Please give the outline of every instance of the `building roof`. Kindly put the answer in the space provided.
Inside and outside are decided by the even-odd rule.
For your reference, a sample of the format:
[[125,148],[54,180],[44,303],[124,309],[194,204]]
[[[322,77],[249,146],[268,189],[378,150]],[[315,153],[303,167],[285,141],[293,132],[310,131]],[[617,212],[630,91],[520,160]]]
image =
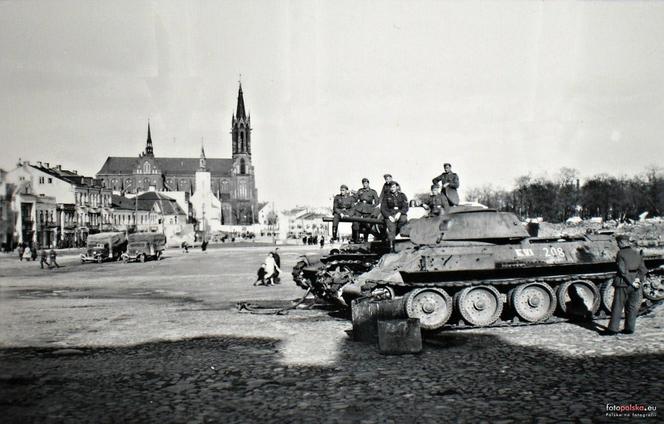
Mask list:
[[[154,159],[162,172],[165,176],[193,175],[199,168],[199,158],[168,158],[160,157]],[[137,162],[142,158],[134,157],[108,157],[106,161],[100,170],[96,175],[131,175],[136,168]],[[212,176],[230,176],[232,168],[232,159],[228,158],[206,158],[206,167]]]
[[29,164],[28,166],[64,181],[77,186],[102,187],[102,181],[89,177],[77,174],[77,173],[56,167],[54,168],[41,165]]
[[160,192],[150,191],[138,195],[137,200],[139,207],[145,207],[151,210],[157,202],[161,211],[164,215],[186,215],[177,203],[177,201]]

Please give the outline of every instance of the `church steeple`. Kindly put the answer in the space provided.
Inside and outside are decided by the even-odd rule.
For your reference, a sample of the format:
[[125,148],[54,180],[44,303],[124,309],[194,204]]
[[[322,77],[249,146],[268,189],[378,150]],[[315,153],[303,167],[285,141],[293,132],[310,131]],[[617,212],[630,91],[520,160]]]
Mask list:
[[203,143],[201,143],[201,152],[199,162],[199,171],[205,172],[207,171],[206,162],[206,157],[205,155]]
[[153,147],[151,137],[150,123],[148,119],[148,128],[147,139],[146,144],[145,155],[153,155]]
[[251,155],[251,127],[250,123],[251,119],[246,113],[241,83],[240,82],[238,92],[236,112],[232,119],[232,141],[233,147],[232,152],[234,157],[238,155]]
[[241,119],[246,119],[246,115],[242,89],[241,82],[239,84],[239,88],[237,100],[236,117],[238,120]]

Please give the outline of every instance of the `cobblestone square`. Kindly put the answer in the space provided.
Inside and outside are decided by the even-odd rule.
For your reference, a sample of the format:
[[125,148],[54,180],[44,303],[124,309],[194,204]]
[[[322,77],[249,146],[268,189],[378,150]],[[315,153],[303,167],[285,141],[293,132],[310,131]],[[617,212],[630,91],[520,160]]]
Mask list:
[[[615,422],[618,418],[607,415],[607,405],[641,404],[661,407],[664,372],[664,311],[661,307],[637,321],[637,335],[601,338],[593,328],[569,323],[507,328],[460,330],[426,337],[421,355],[385,356],[375,346],[352,342],[346,333],[351,322],[321,309],[296,309],[284,315],[262,315],[237,312],[237,302],[283,305],[305,293],[293,284],[289,273],[298,256],[314,248],[281,247],[283,278],[281,286],[254,288],[255,272],[270,248],[214,248],[205,253],[197,249],[188,254],[170,249],[162,261],[130,264],[110,263],[81,265],[75,255],[62,256],[63,269],[41,270],[37,262],[20,262],[14,257],[0,257],[0,398],[3,422],[367,422],[536,422]],[[660,417],[625,417],[632,420],[661,421]]]

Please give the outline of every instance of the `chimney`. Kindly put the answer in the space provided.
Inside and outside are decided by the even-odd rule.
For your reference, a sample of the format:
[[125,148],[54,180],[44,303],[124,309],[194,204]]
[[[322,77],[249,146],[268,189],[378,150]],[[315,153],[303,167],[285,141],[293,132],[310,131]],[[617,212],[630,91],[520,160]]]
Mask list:
[[44,162],[44,167],[46,168],[50,168],[50,163],[48,162]]
[[72,170],[71,172],[76,175],[77,175],[77,170]]
[[61,171],[61,165],[56,165],[55,168],[57,171]]
[[23,162],[23,165],[26,166],[30,165],[30,162],[26,160],[26,161]]
[[42,167],[42,162],[41,161],[37,161],[37,165],[38,167]]

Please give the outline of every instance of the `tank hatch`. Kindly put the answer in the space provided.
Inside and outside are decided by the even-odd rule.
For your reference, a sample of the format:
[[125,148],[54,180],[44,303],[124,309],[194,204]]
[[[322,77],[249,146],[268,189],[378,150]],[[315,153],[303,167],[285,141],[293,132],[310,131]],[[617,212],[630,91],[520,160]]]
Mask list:
[[457,209],[452,211],[448,214],[437,217],[426,217],[410,221],[406,229],[412,243],[419,245],[428,245],[435,244],[445,241],[471,240],[476,241],[503,242],[518,241],[529,237],[527,230],[513,213],[496,211],[491,209],[479,209],[461,210]]

